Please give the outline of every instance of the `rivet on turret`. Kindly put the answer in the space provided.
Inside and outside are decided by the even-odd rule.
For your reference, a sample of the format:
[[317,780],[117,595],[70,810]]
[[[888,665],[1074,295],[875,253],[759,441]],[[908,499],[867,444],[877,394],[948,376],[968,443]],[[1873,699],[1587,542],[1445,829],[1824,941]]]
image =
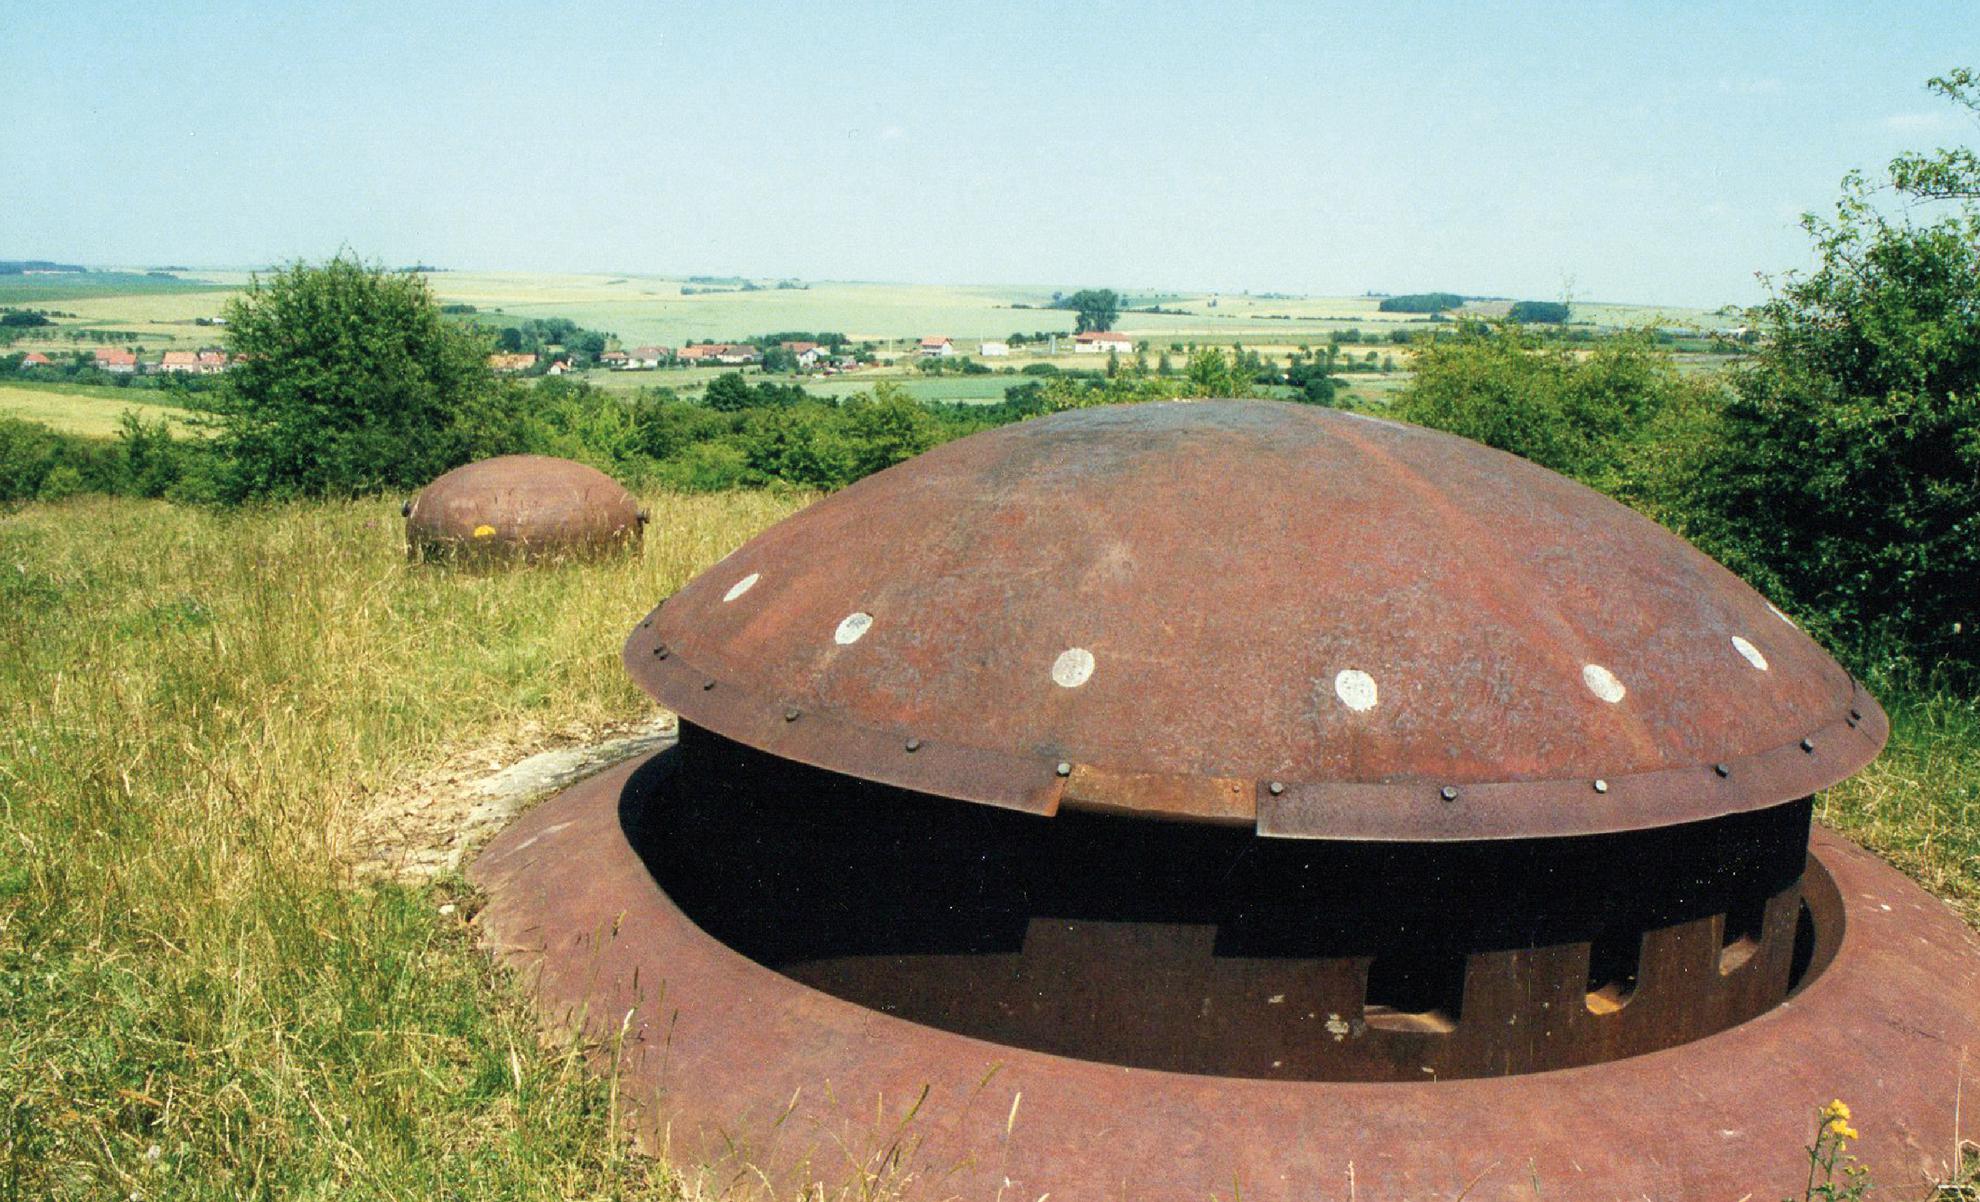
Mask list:
[[1274,796],[1280,796],[1284,791],[1284,787],[1283,783],[1275,780],[1269,783],[1268,788],[1269,793]]
[[1454,802],[1458,797],[1458,788],[1448,785],[1441,788],[1440,796],[1444,802]]

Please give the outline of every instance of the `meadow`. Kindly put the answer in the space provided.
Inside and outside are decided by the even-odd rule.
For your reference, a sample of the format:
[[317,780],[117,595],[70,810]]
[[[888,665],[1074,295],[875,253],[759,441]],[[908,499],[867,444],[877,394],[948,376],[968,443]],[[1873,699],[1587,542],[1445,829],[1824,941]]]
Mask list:
[[19,382],[0,379],[0,416],[38,422],[67,433],[103,439],[117,435],[122,414],[132,411],[147,422],[165,421],[177,435],[194,432],[186,409],[160,403],[161,393],[151,390],[133,390],[86,385]]
[[[474,946],[474,896],[456,876],[412,884],[369,879],[356,871],[353,833],[382,798],[401,797],[437,764],[499,765],[543,746],[581,742],[655,712],[618,664],[620,641],[646,608],[809,496],[769,492],[642,497],[652,515],[643,559],[472,574],[408,564],[393,501],[319,502],[219,511],[128,499],[83,498],[0,513],[0,1198],[695,1198],[700,1187],[673,1166],[632,1157],[616,1134],[617,1100],[576,1049],[540,1035],[516,984]],[[1891,748],[1867,771],[1823,797],[1820,819],[1865,841],[1980,922],[1980,704],[1873,680],[1894,718]]]
[[456,752],[511,756],[653,712],[619,667],[617,646],[639,613],[806,497],[764,492],[707,497],[648,496],[647,555],[637,560],[474,575],[408,565],[395,503],[314,504],[226,513],[148,502],[91,498],[0,513],[0,1198],[539,1198],[684,1196],[668,1166],[631,1159],[615,1135],[612,1094],[567,1047],[544,1051],[515,987],[473,944],[472,900],[456,878],[418,887],[355,878],[350,835],[372,803]]

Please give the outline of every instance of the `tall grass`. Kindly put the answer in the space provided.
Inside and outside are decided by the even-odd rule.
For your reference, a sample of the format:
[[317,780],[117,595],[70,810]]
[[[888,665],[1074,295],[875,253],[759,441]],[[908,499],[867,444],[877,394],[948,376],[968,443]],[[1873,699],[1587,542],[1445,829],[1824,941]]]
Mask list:
[[[669,1168],[628,1157],[611,1124],[612,1095],[572,1054],[538,1047],[535,1023],[507,978],[473,947],[459,881],[412,887],[352,879],[345,840],[360,812],[448,754],[526,725],[575,734],[651,711],[617,663],[621,636],[653,602],[804,499],[760,493],[645,498],[653,519],[642,560],[473,574],[408,566],[391,503],[313,504],[223,514],[154,502],[94,498],[0,514],[0,1198],[673,1198],[682,1190]],[[1878,764],[1825,799],[1822,818],[1865,840],[1980,920],[1980,707],[1970,701],[1883,687],[1895,723],[1891,748]]]
[[472,942],[451,881],[420,889],[351,880],[343,838],[369,797],[449,748],[525,722],[572,731],[650,711],[616,662],[619,639],[652,603],[802,500],[759,494],[646,498],[653,519],[643,560],[475,575],[407,565],[395,506],[385,502],[299,506],[224,515],[161,503],[88,499],[0,516],[0,1198],[522,1198],[671,1195],[666,1169],[628,1161],[606,1118],[608,1094],[572,1057],[539,1052],[532,1018]]

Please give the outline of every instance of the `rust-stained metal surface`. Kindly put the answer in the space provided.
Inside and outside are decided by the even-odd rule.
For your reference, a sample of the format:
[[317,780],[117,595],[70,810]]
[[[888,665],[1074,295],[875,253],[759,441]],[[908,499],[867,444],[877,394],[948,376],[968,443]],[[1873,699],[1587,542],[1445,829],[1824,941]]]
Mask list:
[[638,547],[644,519],[632,495],[605,473],[573,461],[538,455],[511,455],[480,461],[450,471],[429,484],[405,509],[409,549],[415,553],[454,558],[510,559],[607,554]]
[[490,899],[479,920],[487,943],[529,974],[542,1007],[611,1046],[647,1142],[680,1162],[713,1164],[721,1180],[753,1179],[752,1164],[789,1195],[808,1178],[842,1183],[859,1171],[876,1173],[911,1198],[1301,1199],[1350,1196],[1366,1199],[1734,1200],[1799,1194],[1816,1107],[1837,1096],[1851,1102],[1862,1137],[1851,1146],[1890,1198],[1919,1198],[1956,1157],[1955,1101],[1970,1089],[1980,1038],[1980,942],[1951,912],[1867,852],[1818,829],[1806,888],[1821,938],[1804,988],[1787,1003],[1710,1038],[1605,1064],[1511,1077],[1395,1083],[1275,1081],[1125,1068],[996,1044],[906,1021],[823,994],[741,956],[690,922],[648,875],[649,819],[676,752],[611,769],[537,808],[486,850],[470,874]]
[[1043,814],[1070,807],[1247,826],[1274,837],[1416,841],[1568,835],[1639,829],[1763,808],[1807,796],[1873,759],[1888,731],[1882,710],[1825,652],[1753,590],[1674,535],[1589,489],[1517,458],[1450,435],[1329,409],[1256,401],[1199,401],[1084,410],[1008,426],[948,444],[845,489],[758,536],[661,605],[626,643],[626,664],[648,692],[695,724],[792,760],[928,793]]

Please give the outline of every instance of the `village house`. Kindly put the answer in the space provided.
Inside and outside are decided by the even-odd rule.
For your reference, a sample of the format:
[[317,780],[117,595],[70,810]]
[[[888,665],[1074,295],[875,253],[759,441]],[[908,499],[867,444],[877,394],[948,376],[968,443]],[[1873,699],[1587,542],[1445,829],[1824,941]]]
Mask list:
[[135,353],[119,348],[99,348],[94,351],[93,358],[94,364],[98,369],[115,374],[133,374],[137,369],[137,361]]
[[618,350],[610,350],[599,353],[598,360],[601,366],[611,369],[625,369],[630,365],[631,357],[627,352]]
[[532,353],[494,353],[487,358],[492,371],[499,374],[512,374],[525,372],[535,367],[538,357]]
[[920,339],[918,349],[922,357],[951,357],[957,353],[951,338],[944,336],[928,336]]
[[24,372],[34,368],[53,366],[52,362],[47,356],[37,352],[29,352],[25,356],[19,366],[19,370]]
[[685,363],[706,363],[711,362],[727,365],[761,364],[763,355],[756,346],[745,344],[705,344],[685,347],[678,352],[677,359]]
[[561,376],[574,370],[572,363],[568,360],[556,360],[551,363],[546,371],[546,375]]
[[1074,339],[1074,353],[1102,354],[1112,352],[1125,354],[1133,352],[1133,340],[1123,334],[1109,331],[1101,332],[1091,331],[1077,334]]
[[795,340],[780,342],[780,348],[792,353],[799,367],[808,369],[816,365],[826,353],[822,345],[814,341]]
[[979,354],[983,357],[1008,357],[1010,353],[1010,346],[1004,341],[985,341],[979,344]]
[[227,371],[229,364],[228,355],[216,350],[196,351],[166,351],[156,370],[161,373],[210,375]]
[[626,365],[629,370],[648,370],[661,368],[674,353],[668,348],[659,346],[644,346],[633,349],[629,354],[629,359]]

